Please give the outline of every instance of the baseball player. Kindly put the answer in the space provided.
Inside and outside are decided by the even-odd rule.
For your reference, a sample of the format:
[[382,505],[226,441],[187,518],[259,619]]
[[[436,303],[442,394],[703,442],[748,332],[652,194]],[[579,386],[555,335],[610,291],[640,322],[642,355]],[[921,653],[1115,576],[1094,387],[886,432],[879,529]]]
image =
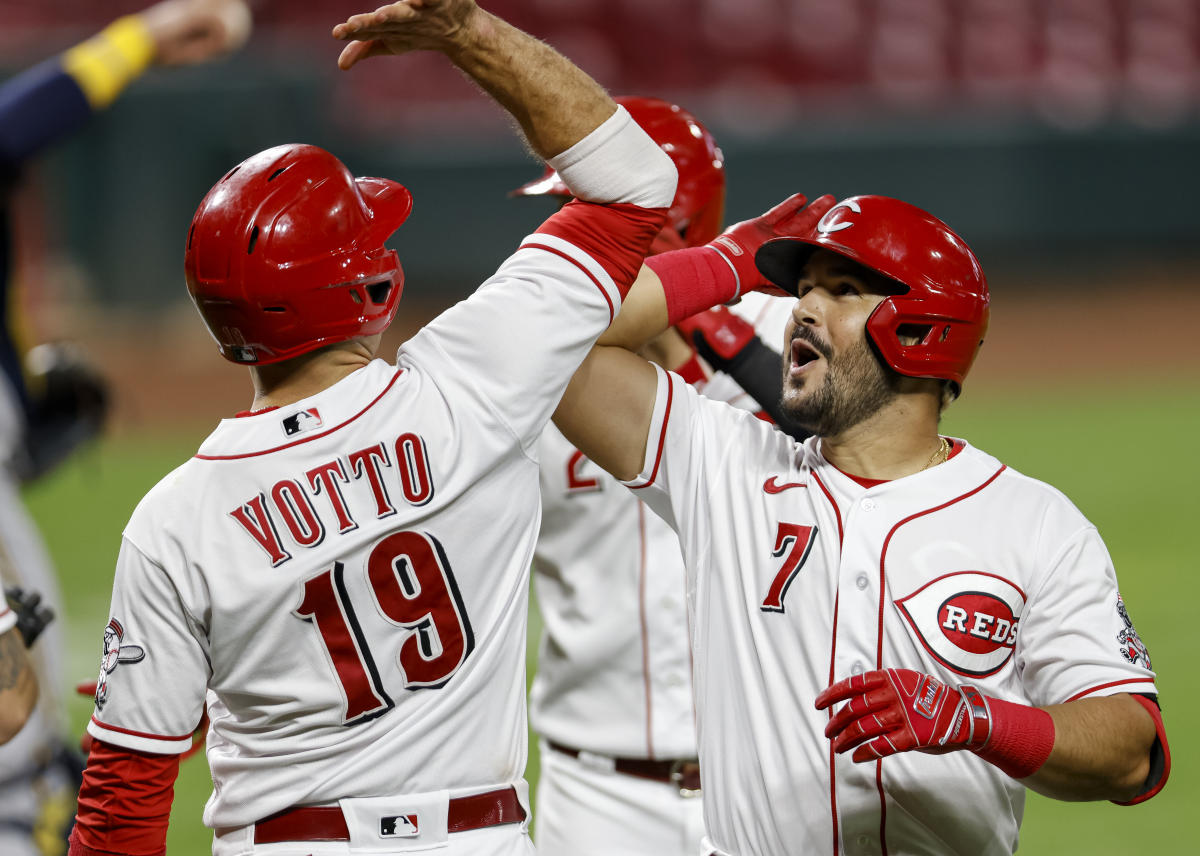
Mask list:
[[[1061,493],[1010,468],[963,440],[938,434],[938,415],[959,392],[985,333],[989,291],[971,249],[943,223],[915,206],[884,197],[822,198],[810,206],[798,195],[759,218],[739,224],[706,246],[653,257],[606,340],[626,347],[597,347],[577,373],[554,418],[568,439],[650,504],[678,530],[687,569],[708,851],[723,854],[1007,854],[1016,849],[1026,787],[1060,799],[1141,802],[1162,789],[1170,758],[1149,657],[1121,600],[1112,563],[1095,529]],[[785,342],[782,407],[816,435],[801,445],[743,412],[704,398],[686,384],[629,352],[642,338],[698,308],[767,284],[796,294]]]
[[[189,65],[221,56],[240,45],[248,33],[250,16],[242,0],[167,0],[110,23],[101,33],[10,79],[0,86],[0,556],[4,561],[4,583],[41,592],[50,607],[61,612],[62,597],[44,544],[20,497],[20,483],[46,472],[84,441],[97,435],[104,417],[104,384],[75,351],[62,345],[41,345],[23,355],[16,341],[11,315],[13,280],[10,228],[12,194],[26,164],[53,144],[75,133],[108,107],[126,87],[151,67]],[[65,833],[56,828],[73,810],[81,761],[66,734],[64,686],[65,628],[60,624],[50,627],[30,658],[42,692],[30,724],[0,751],[0,852],[8,856],[32,856],[44,852],[39,845],[54,839],[65,853]]]
[[532,149],[554,166],[578,198],[540,226],[473,296],[446,311],[400,348],[395,366],[373,355],[396,311],[404,279],[396,255],[383,244],[410,214],[412,196],[396,181],[353,177],[333,155],[312,146],[284,145],[259,153],[233,168],[202,200],[186,239],[185,269],[190,293],[225,359],[251,367],[252,409],[222,421],[193,457],[145,496],[124,531],[90,733],[94,741],[80,794],[72,855],[161,853],[180,753],[207,707],[207,753],[215,787],[204,814],[217,854],[531,853],[526,825],[524,665],[528,576],[539,519],[536,442],[573,370],[618,310],[674,194],[676,174],[669,158],[594,81],[547,46],[465,0],[412,0],[351,17],[332,32],[348,42],[338,61],[346,70],[371,57],[429,48],[444,54],[514,115]]
[[[582,856],[618,853],[652,856],[694,856],[704,833],[692,698],[690,637],[684,598],[684,570],[677,536],[662,520],[584,456],[550,424],[538,442],[543,516],[533,563],[534,581],[544,629],[530,700],[531,725],[542,740],[534,836],[540,853]],[[760,341],[781,342],[791,301],[755,293],[732,311],[723,308],[688,322],[688,331],[704,333],[707,359],[702,361],[674,327],[642,349],[645,357],[674,371],[705,394],[757,411],[760,405],[724,372],[713,374],[712,366],[762,366],[751,354],[767,352],[768,407],[779,398],[779,355]],[[724,157],[711,134],[694,116],[676,105],[655,98],[624,96],[615,99],[673,159],[680,178],[666,224],[650,252],[704,245],[721,230],[725,193]],[[570,192],[553,171],[513,192],[519,196],[550,195],[565,200]]]

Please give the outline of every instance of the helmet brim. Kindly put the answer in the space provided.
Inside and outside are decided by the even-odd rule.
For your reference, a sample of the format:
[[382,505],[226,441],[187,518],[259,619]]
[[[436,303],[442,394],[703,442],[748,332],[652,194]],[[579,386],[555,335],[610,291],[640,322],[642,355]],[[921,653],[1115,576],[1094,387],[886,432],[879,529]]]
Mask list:
[[755,265],[763,276],[788,295],[797,296],[797,286],[802,270],[817,248],[828,248],[847,256],[854,257],[847,248],[834,246],[824,242],[810,241],[801,238],[783,237],[770,240],[760,246],[755,255]]
[[364,201],[371,213],[371,221],[364,231],[362,238],[364,242],[382,244],[406,221],[413,207],[413,199],[409,190],[398,182],[379,178],[356,178],[356,183]]

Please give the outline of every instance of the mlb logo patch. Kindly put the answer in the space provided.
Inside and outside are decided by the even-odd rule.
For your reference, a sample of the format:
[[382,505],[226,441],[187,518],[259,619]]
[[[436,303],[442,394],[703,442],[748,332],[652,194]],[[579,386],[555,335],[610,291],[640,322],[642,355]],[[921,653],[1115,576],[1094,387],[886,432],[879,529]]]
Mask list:
[[386,838],[409,837],[415,837],[419,835],[419,818],[417,814],[409,814],[405,815],[380,817],[380,836]]
[[316,407],[302,410],[283,419],[282,424],[285,435],[290,436],[322,427],[323,421]]

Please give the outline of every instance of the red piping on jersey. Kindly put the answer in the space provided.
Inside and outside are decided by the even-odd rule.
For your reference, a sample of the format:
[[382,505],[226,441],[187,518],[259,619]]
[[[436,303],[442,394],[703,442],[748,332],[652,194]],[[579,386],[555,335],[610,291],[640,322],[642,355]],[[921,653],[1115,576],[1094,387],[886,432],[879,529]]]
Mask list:
[[638,588],[639,614],[642,654],[643,681],[646,701],[646,736],[647,758],[654,758],[652,722],[652,688],[650,676],[649,651],[649,640],[646,611],[646,541],[644,507],[643,503],[637,501],[639,557]]
[[207,455],[197,454],[192,457],[197,459],[214,461],[234,460],[265,455],[286,449],[324,437],[355,421],[375,405],[383,396],[387,394],[405,370],[397,369],[393,377],[379,394],[358,412],[343,422],[323,432],[290,442],[267,450],[231,455]]
[[843,544],[844,536],[843,525],[840,510],[830,491],[819,476],[817,472],[813,469],[812,476],[827,498],[834,511],[838,526],[839,540],[839,553]]
[[577,260],[560,250],[538,243],[526,243],[521,245],[520,249],[535,249],[556,255],[569,262],[581,270],[596,287],[604,297],[607,304],[611,323],[615,316],[615,309],[611,298],[594,274],[585,267]]
[[1153,684],[1153,679],[1149,678],[1134,678],[1110,682],[1095,686],[1080,692],[1067,699],[1064,703],[1072,702],[1098,691],[1116,686],[1129,684],[1144,683]]
[[[829,751],[829,777],[832,819],[833,841],[832,853],[836,856],[839,852],[840,833],[837,813],[835,755],[831,741]],[[810,474],[829,502],[834,512],[838,527],[839,539],[839,564],[843,540],[843,526],[840,510],[830,491],[813,469]],[[840,591],[835,596],[835,604],[832,631],[828,685],[832,685],[835,681],[836,639]],[[827,717],[832,720],[833,710],[831,707],[827,712]]]
[[256,410],[246,410],[240,411],[234,414],[235,418],[247,418],[281,409],[279,405],[272,405]]
[[107,724],[98,719],[94,714],[91,718],[91,722],[108,731],[120,733],[138,737],[162,741],[180,741],[187,740],[190,744],[194,731],[184,735],[176,736],[166,736],[142,732]]
[[[830,789],[832,818],[833,844],[832,850],[833,856],[838,856],[840,832],[839,828],[836,795],[836,777],[835,766],[836,758],[832,741],[830,741],[829,750]],[[832,639],[828,686],[832,686],[835,681],[834,665],[835,661],[838,608],[840,601],[840,590],[835,596],[835,604],[833,626],[832,630],[833,634]],[[831,720],[834,712],[832,706],[827,711],[827,718]]]
[[[892,538],[899,528],[917,518],[939,511],[968,498],[981,491],[992,483],[1007,467],[1003,465],[984,482],[971,490],[942,504],[911,515],[895,524],[884,539],[880,557],[880,588],[877,633],[877,650],[876,669],[882,669],[882,653],[883,627],[885,611],[885,597],[887,589],[885,568],[887,551]],[[882,856],[887,856],[888,852],[886,841],[886,802],[882,782],[882,758],[877,763],[876,783],[880,801],[880,840]]]
[[667,373],[668,388],[666,405],[656,452],[655,461],[649,478],[646,484],[637,486],[630,489],[639,489],[651,486],[655,481],[661,461],[671,410],[673,398],[673,384],[670,373]]

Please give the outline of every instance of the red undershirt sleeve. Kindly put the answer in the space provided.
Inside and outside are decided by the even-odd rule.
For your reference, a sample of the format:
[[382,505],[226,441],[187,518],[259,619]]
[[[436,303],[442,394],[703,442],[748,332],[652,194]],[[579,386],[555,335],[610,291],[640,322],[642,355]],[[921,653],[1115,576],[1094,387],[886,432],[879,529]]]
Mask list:
[[166,836],[180,756],[147,753],[123,748],[95,739],[92,744],[79,795],[77,815],[70,841],[69,856],[164,856]]

